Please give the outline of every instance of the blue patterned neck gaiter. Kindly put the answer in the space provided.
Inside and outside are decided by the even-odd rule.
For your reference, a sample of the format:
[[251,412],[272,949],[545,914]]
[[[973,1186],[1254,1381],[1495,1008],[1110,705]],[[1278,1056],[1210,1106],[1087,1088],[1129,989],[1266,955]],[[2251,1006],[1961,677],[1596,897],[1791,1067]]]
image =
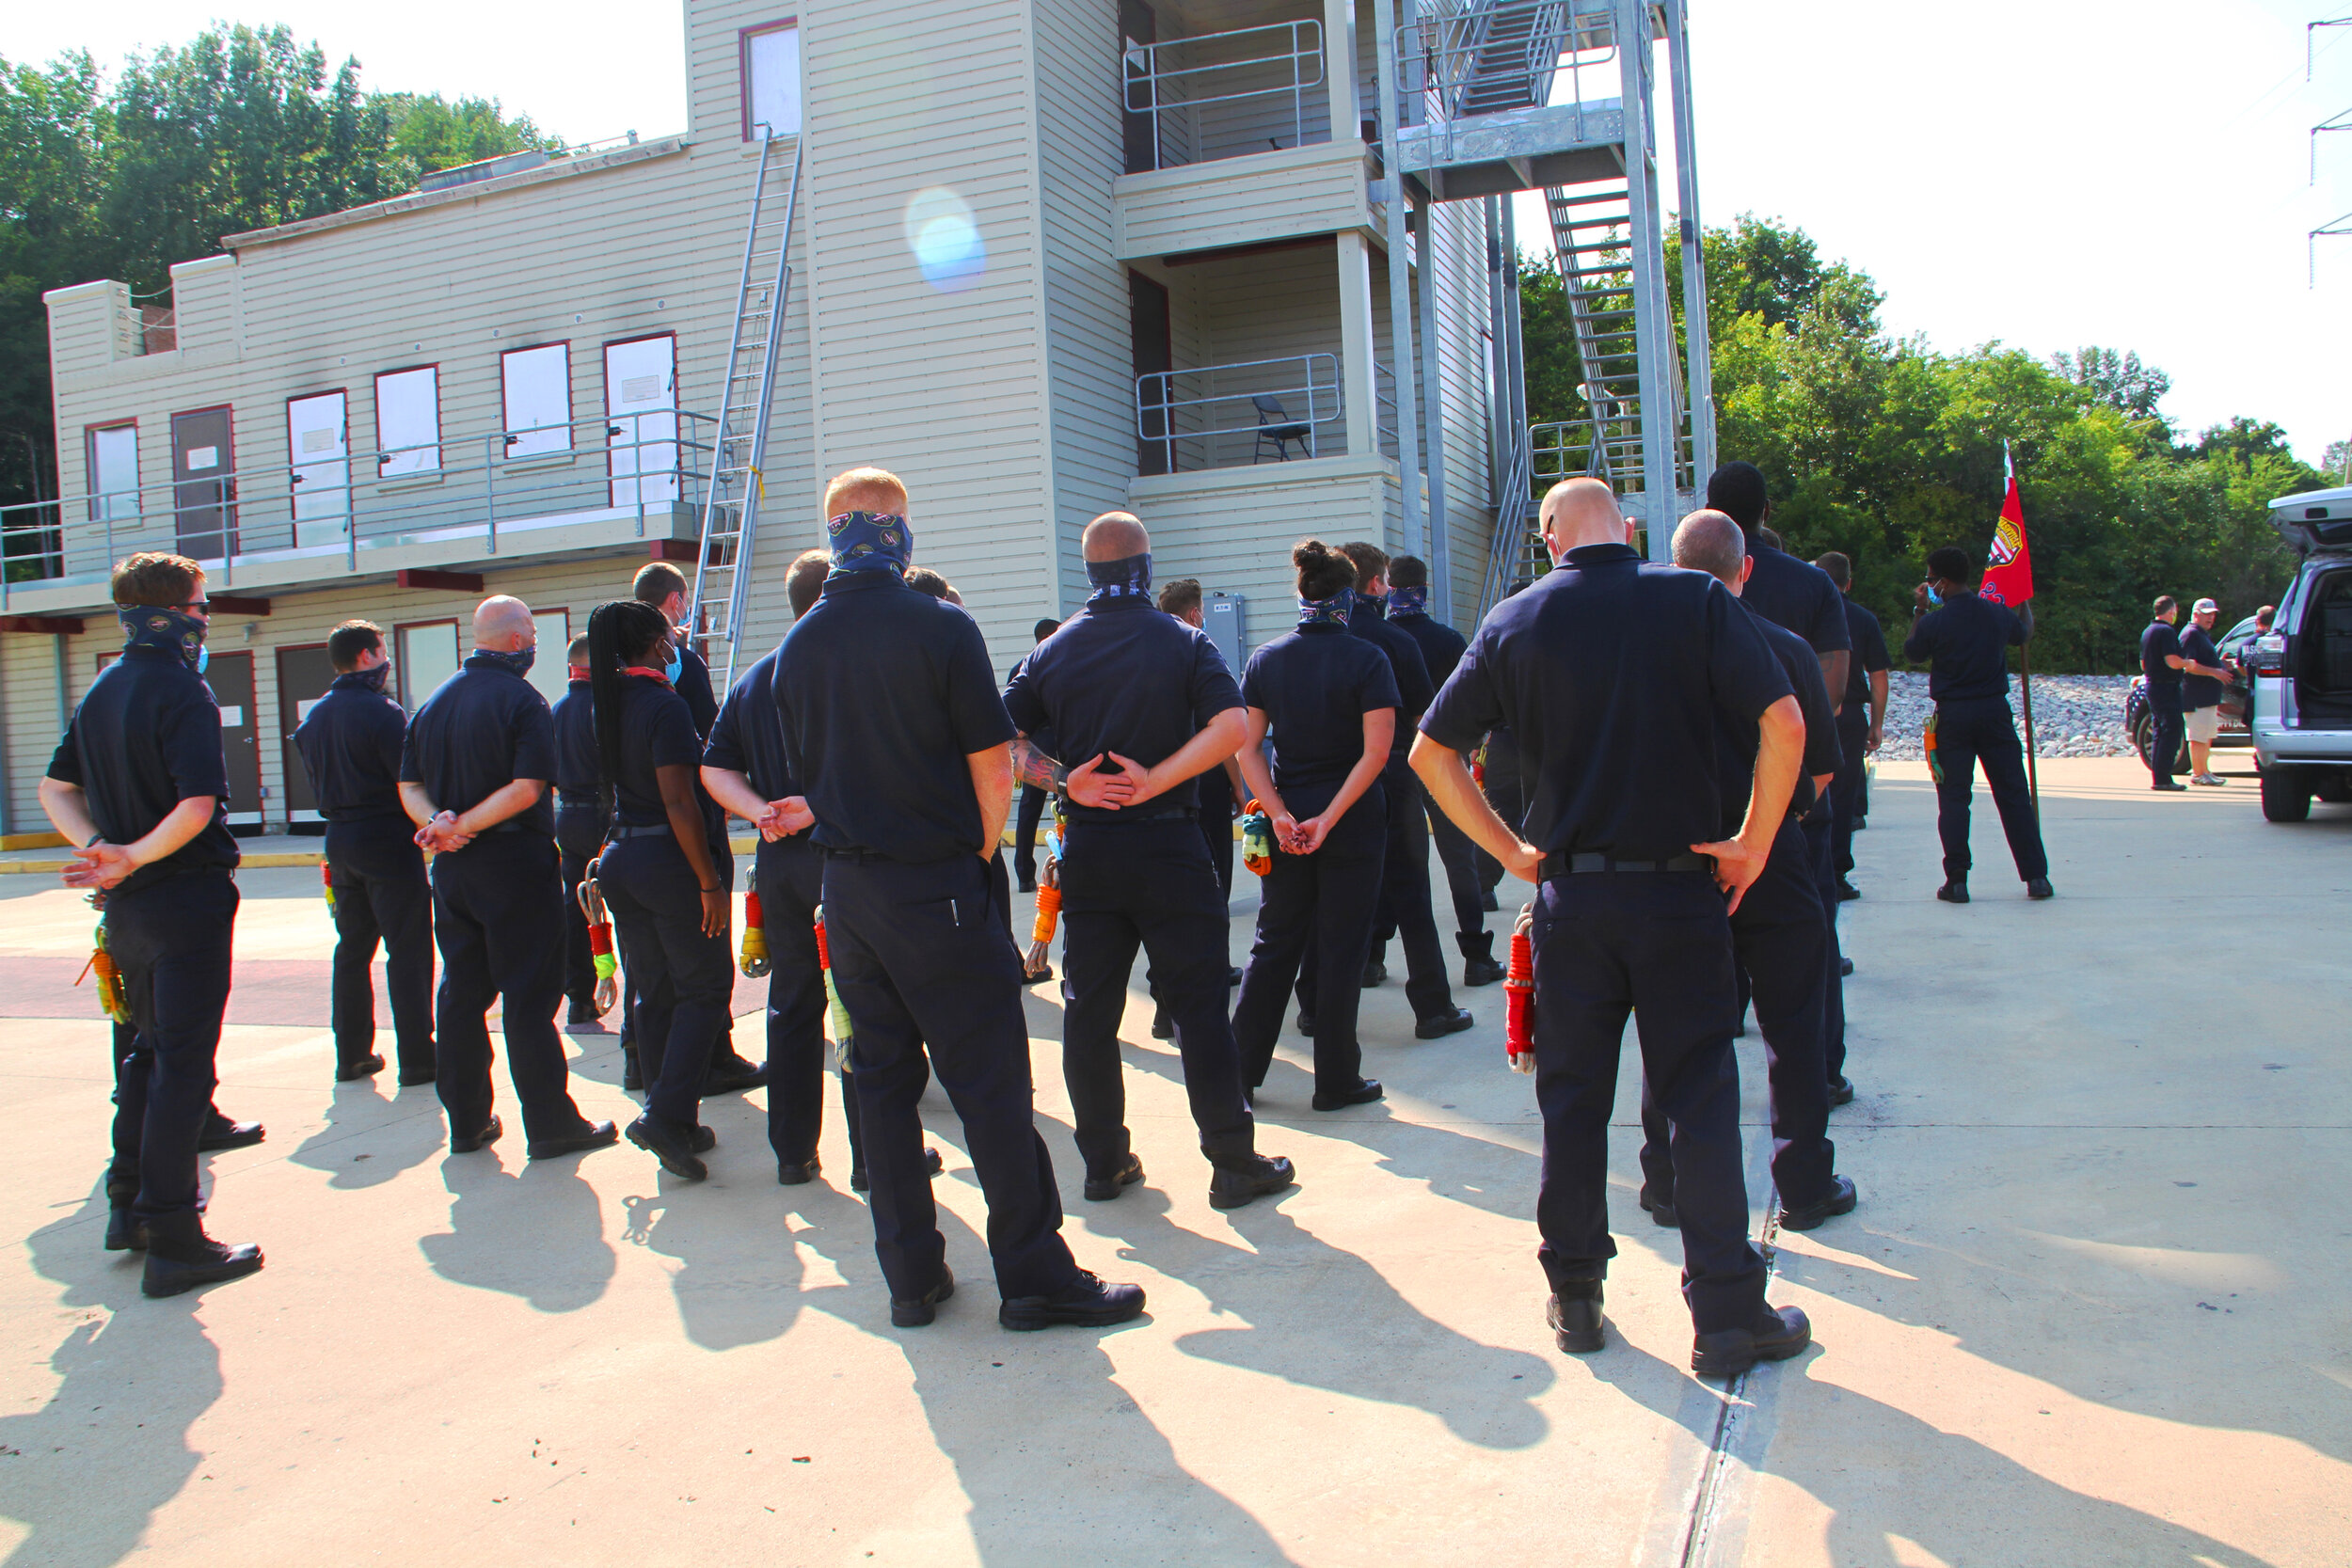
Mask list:
[[1343,588],[1329,597],[1319,601],[1303,598],[1297,600],[1299,614],[1298,626],[1302,627],[1325,625],[1345,627],[1349,623],[1356,598],[1356,591],[1352,588]]
[[519,678],[526,678],[535,662],[535,646],[516,651],[504,652],[477,648],[470,653],[466,662],[469,667],[485,667],[502,670]]
[[126,633],[126,647],[136,646],[168,650],[193,671],[200,669],[207,625],[195,615],[174,608],[152,606],[118,606],[118,614]]
[[1391,618],[1425,613],[1426,587],[1392,588],[1388,600],[1388,613]]
[[1146,552],[1112,561],[1086,562],[1086,570],[1092,588],[1088,602],[1128,595],[1148,597],[1152,577],[1152,553]]
[[903,515],[853,511],[832,516],[827,524],[833,573],[887,570],[903,575],[912,558],[912,529]]

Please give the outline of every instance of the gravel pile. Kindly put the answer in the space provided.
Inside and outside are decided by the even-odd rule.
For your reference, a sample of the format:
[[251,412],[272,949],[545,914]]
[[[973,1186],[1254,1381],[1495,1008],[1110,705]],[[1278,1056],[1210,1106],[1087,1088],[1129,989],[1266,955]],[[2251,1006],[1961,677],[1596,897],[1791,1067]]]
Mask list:
[[[2033,689],[2037,752],[2043,756],[2131,756],[2136,754],[2123,725],[2123,709],[2131,676],[2036,675]],[[1891,760],[1918,760],[1924,756],[1921,738],[1924,723],[1932,711],[1927,673],[1890,672],[1890,693],[1882,756]],[[2011,710],[2020,714],[2019,734],[2024,735],[2018,676],[2011,674]]]

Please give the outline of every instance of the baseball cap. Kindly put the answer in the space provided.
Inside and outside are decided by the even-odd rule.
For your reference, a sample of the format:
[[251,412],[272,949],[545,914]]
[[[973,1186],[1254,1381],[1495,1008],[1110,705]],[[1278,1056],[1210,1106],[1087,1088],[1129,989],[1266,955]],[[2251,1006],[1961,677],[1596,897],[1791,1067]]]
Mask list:
[[2209,596],[2197,600],[2192,610],[2193,614],[2217,613],[2218,608],[2217,603]]

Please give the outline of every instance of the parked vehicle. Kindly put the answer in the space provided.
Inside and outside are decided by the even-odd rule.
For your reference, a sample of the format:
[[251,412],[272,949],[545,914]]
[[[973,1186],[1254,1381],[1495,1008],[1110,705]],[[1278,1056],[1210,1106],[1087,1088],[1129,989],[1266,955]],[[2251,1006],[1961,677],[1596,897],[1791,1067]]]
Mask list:
[[[2255,620],[2249,615],[2216,641],[2227,668],[2233,659],[2237,663],[2224,688],[2219,705],[2219,727],[2214,744],[2217,748],[2244,748],[2252,745],[2248,715],[2252,682],[2243,667],[2246,651],[2256,636]],[[2144,767],[2149,764],[2153,736],[2153,719],[2147,703],[2145,675],[2135,675],[2124,706],[2124,726]],[[2185,736],[2171,772],[2185,776],[2191,768]]]
[[2251,731],[2266,819],[2293,823],[2307,818],[2313,797],[2328,802],[2352,801],[2352,486],[2289,495],[2270,502],[2271,521],[2302,556],[2296,576],[2280,601],[2273,631],[2250,643],[2247,657],[2254,686]]

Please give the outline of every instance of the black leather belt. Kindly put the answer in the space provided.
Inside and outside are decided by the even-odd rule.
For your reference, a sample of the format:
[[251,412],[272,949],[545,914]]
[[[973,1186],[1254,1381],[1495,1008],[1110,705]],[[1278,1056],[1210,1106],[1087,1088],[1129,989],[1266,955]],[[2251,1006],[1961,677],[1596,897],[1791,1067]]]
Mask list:
[[609,841],[673,835],[673,830],[669,824],[660,824],[640,826],[615,825],[609,830],[608,837]]
[[1712,857],[1688,853],[1664,859],[1632,860],[1618,859],[1599,852],[1586,852],[1568,855],[1547,854],[1542,863],[1541,874],[1544,880],[1566,875],[1608,872],[1642,872],[1712,873],[1715,863]]
[[1193,818],[1198,815],[1195,807],[1172,807],[1154,811],[1132,811],[1124,809],[1082,815],[1073,813],[1067,818],[1071,824],[1143,823]]

